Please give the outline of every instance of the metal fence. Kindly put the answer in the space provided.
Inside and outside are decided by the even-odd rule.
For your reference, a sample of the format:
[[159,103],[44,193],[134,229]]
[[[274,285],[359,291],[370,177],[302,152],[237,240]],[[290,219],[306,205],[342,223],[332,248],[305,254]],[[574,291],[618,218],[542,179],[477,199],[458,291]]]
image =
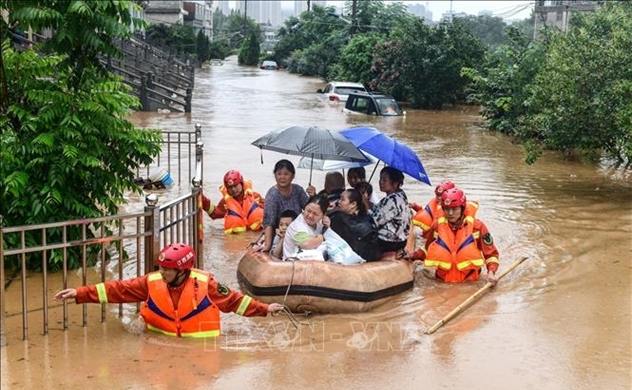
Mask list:
[[[78,265],[81,272],[83,285],[87,284],[87,270],[99,269],[99,281],[140,276],[155,269],[155,260],[161,248],[170,243],[181,242],[190,244],[196,251],[196,266],[201,266],[203,257],[203,212],[201,208],[203,161],[203,145],[200,125],[196,125],[195,132],[164,132],[163,142],[167,147],[163,148],[170,172],[178,172],[177,179],[180,184],[183,173],[182,162],[188,162],[189,178],[193,172],[191,192],[163,204],[158,204],[158,197],[154,194],[147,195],[145,199],[146,204],[142,212],[27,226],[3,227],[0,215],[0,283],[2,290],[0,301],[0,347],[7,344],[6,308],[6,286],[15,280],[21,280],[21,312],[11,315],[21,315],[23,340],[27,340],[29,333],[29,313],[41,311],[43,335],[48,333],[50,300],[48,295],[49,274],[51,267],[50,260],[54,257],[62,274],[63,288],[67,287],[70,264]],[[27,278],[27,261],[41,261],[41,282],[33,282],[40,277]],[[19,272],[7,282],[4,264],[9,260],[19,264]],[[37,288],[41,289],[41,301],[29,302],[27,292],[33,292]],[[66,302],[63,306],[63,328],[67,329],[69,316]],[[83,305],[82,325],[87,325],[87,307]],[[26,237],[32,236],[34,232],[41,240],[27,242]],[[106,305],[101,305],[101,320],[105,321]],[[123,304],[118,304],[119,315],[123,314]],[[172,150],[176,159],[171,159]],[[191,145],[195,145],[194,154]]]

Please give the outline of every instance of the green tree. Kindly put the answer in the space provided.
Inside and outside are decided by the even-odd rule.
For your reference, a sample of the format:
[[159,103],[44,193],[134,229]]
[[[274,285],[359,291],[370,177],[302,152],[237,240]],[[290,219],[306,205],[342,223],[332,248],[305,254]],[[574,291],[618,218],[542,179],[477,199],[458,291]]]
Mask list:
[[207,36],[200,30],[197,35],[196,41],[197,57],[200,64],[210,59],[210,42]]
[[526,37],[530,41],[534,38],[535,18],[535,10],[532,10],[531,14],[530,14],[529,18],[524,19],[519,21],[514,21],[511,25],[511,27],[516,29],[520,31],[522,35]]
[[506,40],[504,31],[507,26],[501,17],[493,17],[489,15],[482,15],[480,16],[473,16],[459,17],[459,22],[470,32],[489,48],[490,51],[495,51],[500,45],[504,44]]
[[376,33],[371,34],[361,34],[354,36],[351,40],[342,50],[341,54],[337,63],[331,67],[327,78],[330,80],[347,80],[361,83],[368,85],[375,76],[371,71],[371,66],[374,59],[373,52],[376,45],[385,40],[384,35]]
[[[53,38],[35,50],[17,53],[7,38],[1,44],[0,83],[2,87],[0,110],[0,166],[1,194],[0,211],[6,225],[13,226],[95,217],[117,213],[119,205],[125,203],[124,195],[130,191],[141,193],[141,189],[134,183],[136,168],[151,163],[160,150],[160,133],[135,128],[126,118],[138,104],[138,100],[129,94],[129,88],[118,78],[108,73],[99,58],[105,54],[118,55],[112,39],[129,37],[131,24],[142,25],[141,21],[132,19],[130,11],[135,4],[128,1],[101,1],[88,4],[83,1],[0,1],[0,8],[9,10],[9,25],[17,21],[38,31],[47,27],[56,32]],[[48,261],[55,267],[61,263],[60,253],[53,252]],[[66,239],[71,240],[80,238],[80,232],[68,231]],[[1,37],[6,37],[7,23],[0,18]],[[28,236],[27,243],[37,242],[38,236]],[[38,262],[31,258],[29,266],[36,267]],[[48,240],[59,240],[62,231]]]
[[516,133],[527,147],[528,162],[533,162],[542,148],[568,152],[577,151],[591,160],[599,157],[602,151],[619,161],[632,162],[632,66],[632,34],[632,6],[625,3],[608,2],[594,13],[574,15],[569,32],[555,35],[550,45],[545,64],[534,81],[532,97],[526,102],[530,109]]
[[235,12],[233,11],[222,24],[221,28],[214,38],[215,41],[225,43],[232,49],[240,49],[243,45],[244,42],[249,35],[249,32],[260,30],[255,20],[249,17],[245,17],[239,12]]
[[479,40],[468,32],[457,18],[450,22],[444,22],[435,27],[428,27],[420,18],[398,26],[387,40],[377,46],[373,68],[377,76],[371,83],[371,88],[388,92],[398,99],[406,99],[410,101],[413,108],[427,108],[440,109],[444,103],[455,103],[460,97],[468,82],[459,74],[464,66],[472,66],[482,60],[485,50]]
[[187,25],[168,25],[160,23],[161,24],[151,24],[146,30],[146,38],[149,43],[162,49],[167,52],[173,52],[177,54],[184,54],[195,55],[197,50],[197,38],[194,27]]
[[259,62],[261,41],[259,28],[257,28],[252,30],[250,35],[248,39],[244,42],[238,56],[238,61],[239,65],[257,66]]
[[209,50],[209,58],[215,58],[224,59],[231,54],[231,49],[225,41],[215,41],[210,43]]
[[525,103],[530,97],[533,82],[545,62],[545,57],[548,50],[549,32],[543,31],[541,41],[532,42],[530,36],[526,36],[517,28],[510,26],[507,31],[507,43],[501,46],[493,54],[489,55],[481,68],[475,68],[463,67],[462,74],[471,80],[467,92],[467,101],[481,106],[481,114],[486,120],[486,127],[510,135],[514,135],[521,119],[529,112],[530,108]]
[[340,19],[330,15],[334,11],[333,7],[326,8],[318,6],[314,6],[312,11],[302,13],[300,19],[292,18],[286,21],[285,26],[278,32],[279,41],[275,46],[273,57],[280,63],[286,64],[290,72],[305,75],[326,77],[330,68],[338,59],[341,49],[347,42],[350,36],[347,31],[348,25]]

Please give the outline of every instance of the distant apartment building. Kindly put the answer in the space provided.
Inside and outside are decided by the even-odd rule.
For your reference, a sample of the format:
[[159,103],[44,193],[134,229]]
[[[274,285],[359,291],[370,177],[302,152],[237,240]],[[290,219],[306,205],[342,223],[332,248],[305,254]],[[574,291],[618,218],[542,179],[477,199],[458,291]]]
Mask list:
[[441,21],[449,21],[455,18],[465,18],[469,16],[467,13],[461,12],[450,11],[442,13]]
[[148,24],[166,24],[170,25],[177,24],[183,24],[186,11],[184,8],[182,0],[150,0],[146,2],[145,13],[145,19]]
[[281,8],[281,0],[241,0],[236,2],[236,6],[235,10],[243,15],[244,14],[253,19],[258,23],[267,25],[278,26],[282,23]]
[[419,4],[405,4],[407,8],[410,13],[424,19],[425,22],[430,23],[432,22],[432,18],[433,14],[429,9],[429,2],[426,2],[426,6]]
[[[294,16],[300,16],[300,14],[306,11],[307,11],[308,0],[295,0],[294,3]],[[321,6],[322,7],[326,7],[326,0],[312,0],[308,3],[310,3],[310,8],[311,8],[315,5]]]
[[226,16],[230,15],[230,13],[231,9],[229,0],[214,0],[213,3],[213,10],[214,12],[221,11],[222,14]]
[[598,1],[566,0],[554,0],[550,1],[536,0],[535,7],[535,31],[537,32],[541,26],[545,25],[563,31],[567,31],[572,12],[594,12],[598,5]]
[[183,1],[183,7],[186,12],[184,16],[184,23],[193,26],[197,32],[202,31],[203,34],[212,39],[213,28],[212,5],[213,1],[203,1],[199,0],[197,1]]

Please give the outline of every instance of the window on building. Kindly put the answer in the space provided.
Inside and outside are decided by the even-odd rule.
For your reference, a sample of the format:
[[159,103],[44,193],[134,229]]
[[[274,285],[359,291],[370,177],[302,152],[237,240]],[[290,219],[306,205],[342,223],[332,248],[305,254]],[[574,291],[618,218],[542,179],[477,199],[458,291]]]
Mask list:
[[563,20],[563,13],[562,11],[558,11],[556,14],[556,21],[560,22],[561,21]]

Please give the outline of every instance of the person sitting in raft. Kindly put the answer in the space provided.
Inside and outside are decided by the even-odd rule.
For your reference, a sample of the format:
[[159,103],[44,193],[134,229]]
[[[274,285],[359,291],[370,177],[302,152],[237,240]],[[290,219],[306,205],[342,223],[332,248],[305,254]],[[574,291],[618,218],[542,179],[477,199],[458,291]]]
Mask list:
[[223,197],[216,206],[213,206],[209,198],[204,195],[202,197],[202,207],[213,220],[223,218],[224,220],[224,234],[241,233],[248,231],[258,231],[262,229],[262,224],[264,212],[264,198],[252,189],[252,182],[244,179],[240,172],[236,170],[230,170],[224,176],[224,184],[218,188]]
[[[372,191],[372,186],[366,179],[366,171],[364,167],[355,167],[349,169],[347,173],[347,179],[349,186],[359,189],[362,194],[361,188],[366,185],[361,185],[361,183],[366,183],[367,187],[365,188],[370,188],[370,192],[368,194],[370,200],[371,206],[379,203],[380,199],[377,193]],[[360,188],[356,187],[360,184]]]
[[283,242],[287,229],[292,222],[297,218],[297,213],[292,210],[284,210],[281,214],[279,219],[278,226],[276,230],[276,236],[275,236],[271,253],[275,258],[282,259],[283,257]]
[[217,282],[209,272],[193,268],[195,252],[189,245],[177,243],[166,246],[159,254],[157,260],[159,270],[140,277],[124,280],[109,281],[95,285],[61,290],[54,295],[54,300],[59,301],[74,298],[76,303],[128,303],[143,302],[140,313],[145,322],[147,329],[171,336],[200,338],[207,337],[216,337],[220,335],[220,312],[232,312],[244,316],[262,316],[283,310],[283,306],[277,303],[265,304]]
[[487,269],[486,280],[494,285],[498,282],[495,274],[499,265],[499,254],[492,237],[485,224],[476,218],[476,209],[466,207],[467,203],[465,193],[461,190],[455,188],[442,192],[441,205],[445,216],[440,216],[432,225],[428,233],[425,248],[415,252],[412,259],[422,259],[426,267],[436,268],[436,277],[446,282],[461,282],[478,280],[483,264]]
[[330,219],[330,228],[346,241],[354,252],[367,261],[375,261],[380,259],[381,253],[377,241],[377,231],[375,228],[374,221],[368,213],[365,200],[358,190],[352,188],[342,192],[337,209],[331,211],[328,215]]
[[[337,206],[337,203],[340,198],[340,194],[345,190],[344,176],[340,172],[336,171],[330,171],[326,173],[324,185],[324,189],[317,193],[321,195],[327,196],[330,202],[330,210]],[[311,185],[307,189],[307,193],[311,196],[315,194],[315,187]]]
[[307,202],[302,213],[291,223],[286,232],[283,242],[283,261],[290,257],[298,257],[299,252],[307,250],[315,250],[322,256],[313,259],[324,260],[326,249],[325,239],[323,235],[324,229],[329,227],[330,221],[326,215],[329,205],[329,201],[326,196],[318,195],[313,195]]
[[283,158],[276,163],[273,171],[275,176],[276,184],[269,189],[265,198],[264,216],[263,221],[264,231],[263,244],[253,246],[253,250],[267,252],[271,250],[277,224],[280,218],[280,214],[285,210],[292,210],[298,214],[302,212],[304,206],[307,202],[309,197],[305,191],[300,185],[292,183],[296,173],[295,168],[292,162]]
[[373,207],[372,214],[378,233],[378,242],[382,255],[382,259],[391,258],[402,258],[407,257],[405,250],[411,226],[411,214],[406,193],[400,188],[403,185],[404,177],[402,172],[392,167],[384,167],[380,172],[379,187],[386,195],[378,204]]
[[358,182],[353,188],[359,191],[362,196],[368,212],[369,214],[372,213],[372,208],[379,202],[379,198],[376,204],[372,202],[373,197],[373,188],[371,184],[365,181],[363,182]]

